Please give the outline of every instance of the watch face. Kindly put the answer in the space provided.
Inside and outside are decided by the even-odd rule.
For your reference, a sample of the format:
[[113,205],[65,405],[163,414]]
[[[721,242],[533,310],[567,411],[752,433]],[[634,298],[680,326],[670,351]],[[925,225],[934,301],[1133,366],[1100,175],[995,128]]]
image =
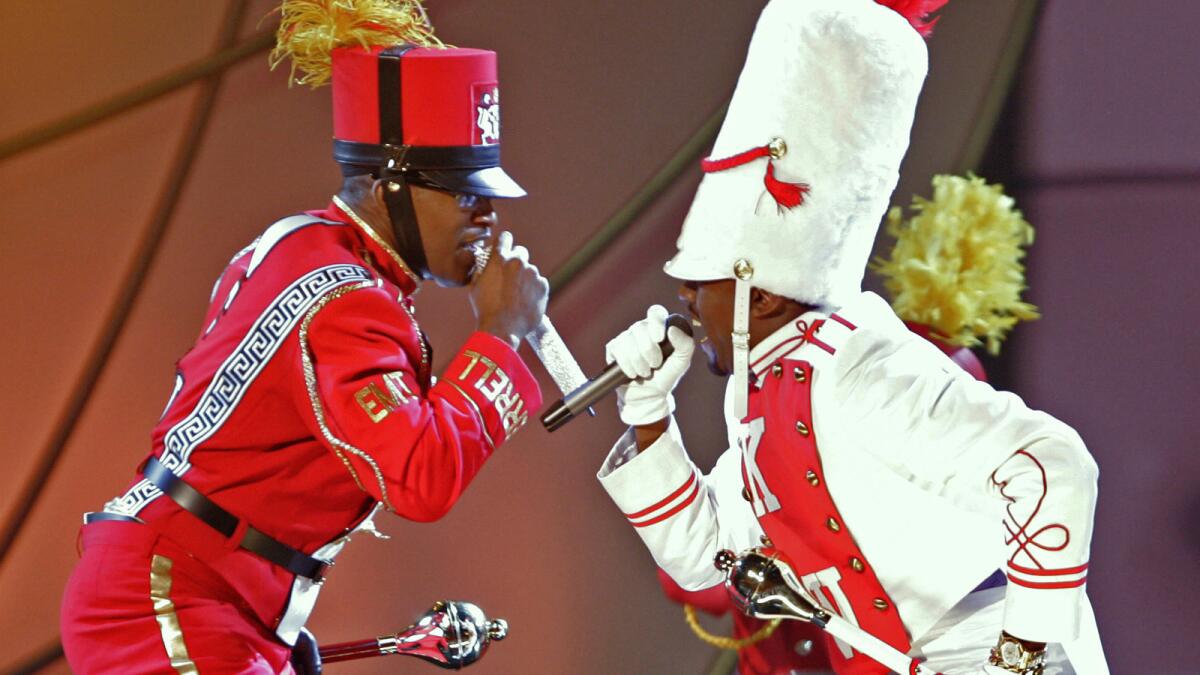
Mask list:
[[1015,642],[1005,641],[1000,646],[1000,655],[1005,665],[1013,666],[1020,665],[1023,650],[1020,644]]

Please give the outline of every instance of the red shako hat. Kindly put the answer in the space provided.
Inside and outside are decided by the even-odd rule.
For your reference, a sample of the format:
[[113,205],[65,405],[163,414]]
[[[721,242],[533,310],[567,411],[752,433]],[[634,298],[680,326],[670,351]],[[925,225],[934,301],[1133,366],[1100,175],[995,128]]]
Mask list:
[[291,57],[293,80],[316,87],[333,81],[334,159],[340,163],[345,175],[371,174],[456,192],[492,197],[521,197],[527,193],[500,168],[500,109],[496,54],[489,50],[446,47],[434,35],[419,0],[284,0],[277,45],[272,55],[273,66]]
[[343,47],[332,51],[334,158],[342,164],[371,170],[380,167],[447,190],[491,197],[519,197],[527,194],[500,166],[500,96],[495,52],[479,49],[400,46],[384,48]]

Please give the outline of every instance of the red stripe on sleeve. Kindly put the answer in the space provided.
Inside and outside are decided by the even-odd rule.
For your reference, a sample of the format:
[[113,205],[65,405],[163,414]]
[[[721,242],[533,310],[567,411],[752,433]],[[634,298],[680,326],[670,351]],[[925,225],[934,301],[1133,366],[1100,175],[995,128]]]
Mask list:
[[1033,582],[1027,581],[1009,574],[1007,576],[1009,581],[1021,586],[1033,589],[1058,589],[1073,588],[1081,586],[1086,583],[1086,576],[1072,581],[1054,582]]
[[668,511],[652,519],[642,522],[632,523],[634,527],[641,528],[661,522],[674,516],[695,501],[699,491],[699,486],[697,483],[686,499]]
[[652,505],[640,511],[630,514],[625,514],[628,519],[635,519],[641,517],[661,508],[685,492],[696,480],[696,475],[694,470],[688,480],[681,486],[666,497]]
[[1052,569],[1037,569],[1024,567],[1009,561],[1008,567],[1015,571],[1026,575],[1035,576],[1057,576],[1078,574],[1084,571],[1088,568],[1088,562],[1076,567]]

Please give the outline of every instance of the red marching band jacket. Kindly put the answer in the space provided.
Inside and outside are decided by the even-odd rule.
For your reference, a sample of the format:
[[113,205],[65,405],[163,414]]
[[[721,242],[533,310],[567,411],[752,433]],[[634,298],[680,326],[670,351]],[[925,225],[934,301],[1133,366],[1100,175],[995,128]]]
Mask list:
[[[772,371],[790,375],[765,378],[760,389],[752,390],[749,400],[750,429],[753,436],[748,442],[758,444],[755,455],[757,467],[764,475],[803,476],[803,481],[781,481],[770,495],[763,493],[761,485],[742,470],[747,491],[755,491],[757,500],[777,500],[773,510],[758,517],[770,544],[769,551],[786,560],[809,592],[814,594],[826,607],[904,653],[911,649],[907,632],[889,597],[848,530],[825,484],[820,455],[811,427],[811,390],[805,385],[813,379],[811,363],[782,359]],[[842,675],[881,675],[890,671],[865,655],[852,651],[826,635],[828,654],[836,672]],[[763,420],[793,420],[795,424],[763,424]],[[794,514],[823,514],[825,518],[798,518]]]
[[229,540],[172,501],[146,479],[136,479],[124,494],[105,505],[105,512],[139,518],[209,566],[263,623],[290,645],[312,608],[320,583],[293,574],[236,545],[247,525],[318,559],[331,559],[356,528],[366,528],[377,505],[413,521],[433,521],[448,511],[496,449],[541,405],[540,391],[531,373],[508,344],[486,333],[473,333],[439,379],[431,377],[431,350],[415,318],[412,298],[419,282],[390,247],[332,205],[325,210],[284,218],[236,256],[216,282],[198,341],[178,363],[174,390],[153,435],[153,457],[242,522]]
[[[814,670],[826,671],[832,667],[832,652],[839,649],[834,641],[813,625],[785,620],[771,636],[739,649],[738,671],[744,675],[773,675]],[[760,629],[767,623],[745,615],[733,608],[728,593],[722,585],[699,591],[685,591],[661,568],[657,573],[665,594],[676,603],[688,604],[717,617],[729,612],[734,619],[733,632],[736,639],[744,639]],[[811,378],[811,364],[790,364],[794,388],[789,396],[779,396],[778,383],[770,387],[772,393],[755,395],[756,402],[773,401],[772,409],[792,415],[799,409],[801,419],[811,419],[811,392],[803,386]],[[800,434],[803,450],[798,454],[791,450],[779,455],[788,466],[771,467],[788,475],[805,475],[812,487],[820,487],[820,477],[816,470],[820,463],[814,440],[810,434]],[[986,374],[977,356],[968,348],[951,345],[938,339],[927,325],[905,322],[908,328],[937,347],[957,365],[978,380],[987,381]],[[773,513],[770,524],[762,522],[764,532],[775,531],[777,539],[769,539],[773,544],[786,542],[785,550],[804,550],[813,558],[813,545],[795,541],[797,533]],[[806,507],[830,513],[837,511],[826,491],[815,491]],[[835,551],[831,558],[845,558],[849,571],[866,573],[863,558],[857,552]],[[830,538],[827,525],[806,533],[816,545]],[[893,646],[906,651],[908,643],[906,637],[889,627]],[[838,599],[829,596],[829,589],[820,591],[830,606],[836,607]],[[886,598],[877,584],[868,588]],[[870,670],[874,664],[861,658],[863,667]],[[849,666],[843,655],[838,661],[844,669]],[[848,538],[840,542],[853,548],[853,543]],[[789,437],[784,440],[795,444],[797,437]],[[788,370],[781,361],[780,373]],[[796,377],[795,372],[802,372],[804,377]],[[874,597],[870,605],[875,608]]]

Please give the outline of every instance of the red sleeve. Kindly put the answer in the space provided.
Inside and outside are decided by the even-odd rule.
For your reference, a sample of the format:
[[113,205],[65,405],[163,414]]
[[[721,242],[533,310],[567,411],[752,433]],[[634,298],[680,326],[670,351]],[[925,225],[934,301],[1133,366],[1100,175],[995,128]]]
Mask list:
[[532,375],[514,350],[501,340],[484,333],[474,333],[451,362],[443,378],[423,394],[416,375],[419,366],[409,354],[420,354],[418,329],[405,308],[370,283],[340,287],[321,299],[307,314],[299,329],[305,415],[316,437],[338,455],[360,487],[397,514],[416,521],[434,521],[448,511],[496,448],[524,424],[530,413],[541,406],[540,391]]

